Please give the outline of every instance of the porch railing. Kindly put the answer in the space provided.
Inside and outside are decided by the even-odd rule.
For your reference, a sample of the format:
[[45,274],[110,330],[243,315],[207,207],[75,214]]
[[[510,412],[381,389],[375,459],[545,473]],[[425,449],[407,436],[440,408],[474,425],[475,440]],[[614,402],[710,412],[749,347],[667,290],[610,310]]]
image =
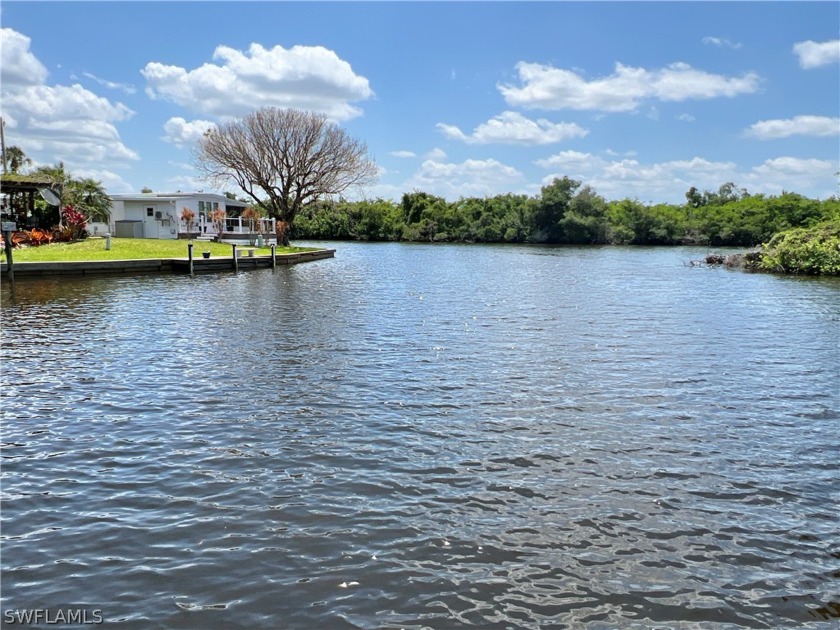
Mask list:
[[[264,218],[254,221],[252,225],[250,220],[239,217],[225,219],[224,233],[248,234],[252,233],[275,234],[276,220]],[[208,221],[196,221],[192,227],[193,232],[197,232],[208,235],[216,235],[217,232],[215,223]],[[189,231],[186,222],[180,220],[179,231],[185,233]]]

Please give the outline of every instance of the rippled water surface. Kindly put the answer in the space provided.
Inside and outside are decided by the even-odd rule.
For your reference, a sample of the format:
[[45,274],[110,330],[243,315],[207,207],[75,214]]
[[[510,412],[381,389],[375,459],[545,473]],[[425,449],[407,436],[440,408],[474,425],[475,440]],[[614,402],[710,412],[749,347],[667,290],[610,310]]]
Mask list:
[[830,626],[840,614],[840,536],[838,532],[840,283],[832,279],[785,278],[687,266],[706,252],[692,249],[554,248],[341,243],[335,259],[239,274],[19,280],[14,295],[3,286],[2,610],[81,604],[102,608],[106,624],[126,628],[658,628]]

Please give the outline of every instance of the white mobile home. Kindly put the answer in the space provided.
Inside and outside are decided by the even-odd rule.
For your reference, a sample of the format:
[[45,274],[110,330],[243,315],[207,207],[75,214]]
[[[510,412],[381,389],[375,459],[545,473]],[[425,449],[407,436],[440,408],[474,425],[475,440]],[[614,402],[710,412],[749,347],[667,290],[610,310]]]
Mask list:
[[[218,194],[197,192],[191,193],[168,193],[111,194],[112,204],[109,229],[116,237],[150,238],[157,239],[173,239],[191,237],[212,237],[217,235],[217,229],[212,220],[212,213],[220,209],[225,212],[224,238],[234,238],[238,235],[247,235],[251,230],[247,222],[239,217],[248,204]],[[275,224],[273,219],[262,219],[255,230],[274,235]],[[196,216],[191,230],[181,218],[184,209],[190,209]]]

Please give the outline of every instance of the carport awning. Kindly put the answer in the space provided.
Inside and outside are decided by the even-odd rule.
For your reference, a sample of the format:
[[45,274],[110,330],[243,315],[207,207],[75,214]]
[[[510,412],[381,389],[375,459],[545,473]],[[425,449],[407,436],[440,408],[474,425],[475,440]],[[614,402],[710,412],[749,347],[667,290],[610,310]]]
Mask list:
[[6,194],[27,193],[36,193],[42,188],[49,188],[55,190],[59,188],[60,184],[53,179],[42,176],[14,174],[13,173],[0,175],[0,193]]

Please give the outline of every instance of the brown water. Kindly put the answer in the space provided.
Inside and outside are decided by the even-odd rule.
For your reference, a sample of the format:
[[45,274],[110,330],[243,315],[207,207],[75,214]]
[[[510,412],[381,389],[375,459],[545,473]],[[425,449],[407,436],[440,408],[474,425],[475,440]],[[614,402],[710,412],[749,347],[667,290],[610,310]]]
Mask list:
[[840,433],[840,283],[831,279],[787,278],[685,266],[706,250],[682,249],[378,245],[341,243],[333,260],[239,274],[19,280],[13,295],[2,287],[2,611],[83,604],[103,610],[106,626],[130,628],[753,628],[829,627],[840,615],[838,510]]

